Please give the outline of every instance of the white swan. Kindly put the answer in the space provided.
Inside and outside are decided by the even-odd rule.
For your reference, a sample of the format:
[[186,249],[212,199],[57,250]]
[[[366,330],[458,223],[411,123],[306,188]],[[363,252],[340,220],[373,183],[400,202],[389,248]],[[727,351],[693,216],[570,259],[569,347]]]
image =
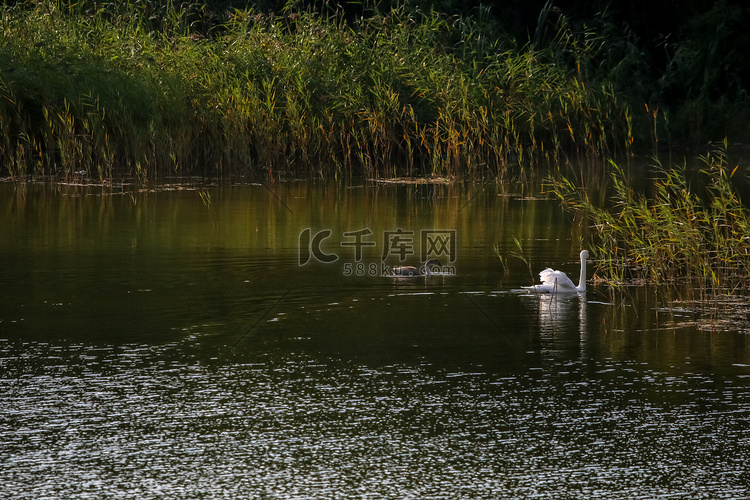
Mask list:
[[587,250],[580,251],[580,263],[581,267],[580,272],[579,285],[577,286],[569,279],[565,273],[548,268],[540,272],[541,285],[528,286],[523,288],[530,291],[538,293],[569,293],[584,292],[586,289],[586,261],[588,254]]

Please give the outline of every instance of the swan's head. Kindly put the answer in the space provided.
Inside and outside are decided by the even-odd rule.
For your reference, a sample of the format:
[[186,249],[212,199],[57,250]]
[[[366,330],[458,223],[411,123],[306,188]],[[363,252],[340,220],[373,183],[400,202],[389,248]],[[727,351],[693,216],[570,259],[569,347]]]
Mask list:
[[580,256],[582,260],[584,260],[588,258],[589,254],[588,250],[583,250],[580,252]]

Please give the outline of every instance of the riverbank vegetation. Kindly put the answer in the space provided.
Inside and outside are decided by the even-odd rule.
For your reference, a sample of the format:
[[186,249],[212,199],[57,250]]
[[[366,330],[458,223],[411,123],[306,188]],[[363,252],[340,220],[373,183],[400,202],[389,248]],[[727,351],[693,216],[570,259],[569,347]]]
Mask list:
[[[677,126],[656,95],[655,79],[635,37],[600,14],[588,23],[575,23],[549,1],[540,11],[528,40],[518,39],[488,8],[479,7],[468,13],[441,13],[425,4],[401,3],[392,8],[358,7],[357,15],[336,6],[287,3],[275,14],[259,6],[239,8],[232,3],[158,2],[135,0],[123,4],[43,0],[3,4],[0,11],[0,176],[70,178],[79,175],[101,181],[124,175],[145,181],[172,174],[225,178],[285,175],[335,177],[451,176],[460,178],[493,176],[500,181],[527,175],[540,165],[565,163],[570,157],[599,159],[658,149],[676,128],[695,121],[684,117]],[[736,101],[738,90],[721,94],[726,109]],[[687,53],[672,62],[683,72]],[[684,109],[708,110],[693,99]]]
[[[121,3],[62,0],[31,0],[0,5],[0,178],[37,178],[106,183],[126,177],[142,184],[172,176],[235,180],[260,180],[290,177],[462,180],[481,178],[503,182],[549,176],[551,188],[588,229],[599,277],[612,284],[697,279],[718,288],[739,286],[750,273],[750,215],[739,188],[747,190],[746,169],[728,158],[726,147],[705,152],[708,141],[743,143],[750,132],[750,62],[742,49],[750,44],[750,8],[741,2],[692,0],[665,14],[657,4],[633,2],[614,11],[607,2],[533,1],[500,7],[464,2],[458,9],[448,0],[340,4],[276,0],[237,2],[230,0],[167,2],[132,0]],[[662,166],[657,157],[676,146],[692,155],[691,148],[703,149],[703,166],[697,173],[686,167]],[[645,153],[654,157],[651,172],[633,172],[631,157]],[[646,176],[647,186],[631,180]]]
[[702,160],[702,168],[694,172],[684,166],[664,167],[657,162],[654,166],[652,177],[639,187],[619,165],[612,164],[610,197],[603,204],[592,200],[588,193],[566,178],[559,178],[554,181],[552,190],[589,230],[593,254],[597,261],[597,277],[610,284],[619,285],[638,283],[673,283],[689,280],[715,290],[730,290],[739,286],[747,287],[750,274],[750,210],[743,202],[733,177],[738,174],[740,166],[727,161],[725,144],[711,150]]

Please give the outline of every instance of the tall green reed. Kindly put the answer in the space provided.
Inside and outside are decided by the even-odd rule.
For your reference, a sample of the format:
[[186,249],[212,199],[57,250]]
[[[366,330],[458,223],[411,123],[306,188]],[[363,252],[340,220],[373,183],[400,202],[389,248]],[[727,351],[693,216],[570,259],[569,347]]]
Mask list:
[[[656,161],[652,180],[640,191],[620,167],[612,163],[610,200],[602,204],[593,201],[589,193],[563,176],[552,181],[552,189],[570,210],[582,216],[590,224],[593,255],[598,259],[597,275],[604,280],[616,285],[634,282],[671,283],[681,280],[696,280],[715,288],[747,286],[750,275],[750,209],[743,203],[733,180],[740,166],[731,167],[725,153],[726,145],[702,158],[703,167],[693,181],[684,165],[666,168]],[[693,188],[693,183],[706,186],[702,189]]]
[[0,42],[0,124],[3,140],[0,167],[11,176],[44,175],[70,179],[80,172],[99,180],[127,174],[145,180],[165,175],[250,176],[262,174],[393,176],[397,175],[488,176],[507,179],[543,163],[561,160],[572,154],[599,157],[631,144],[634,136],[630,126],[621,126],[633,115],[608,83],[588,84],[583,73],[553,55],[563,49],[588,64],[574,34],[562,22],[551,45],[518,47],[490,24],[467,18],[448,17],[405,5],[352,22],[338,14],[288,9],[279,16],[248,10],[231,12],[220,25],[197,20],[195,6],[179,11],[171,2],[155,16],[156,3],[141,1],[108,8],[50,0],[1,7],[0,27],[5,35]]

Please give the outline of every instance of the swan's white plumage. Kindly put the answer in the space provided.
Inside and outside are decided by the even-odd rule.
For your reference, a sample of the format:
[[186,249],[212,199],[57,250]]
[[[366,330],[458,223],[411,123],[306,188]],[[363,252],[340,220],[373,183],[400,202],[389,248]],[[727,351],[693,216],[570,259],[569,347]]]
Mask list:
[[541,287],[548,288],[550,292],[556,287],[558,291],[577,291],[576,286],[568,277],[565,273],[548,268],[540,272]]
[[541,284],[522,288],[538,293],[573,293],[586,291],[586,259],[588,256],[588,250],[583,250],[580,254],[581,269],[578,286],[576,286],[564,272],[547,268],[540,272],[540,276]]

